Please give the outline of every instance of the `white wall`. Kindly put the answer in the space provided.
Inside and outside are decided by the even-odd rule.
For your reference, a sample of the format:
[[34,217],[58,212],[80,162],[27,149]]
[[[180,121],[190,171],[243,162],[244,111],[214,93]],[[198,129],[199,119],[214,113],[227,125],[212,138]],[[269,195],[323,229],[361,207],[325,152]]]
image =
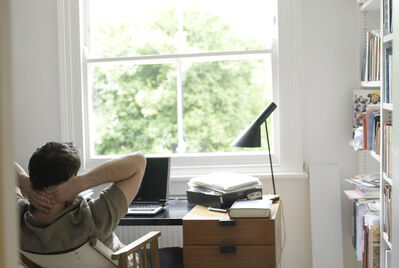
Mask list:
[[[341,0],[302,0],[303,50],[303,79],[304,84],[302,98],[297,101],[303,103],[303,142],[304,160],[309,164],[339,164],[341,177],[353,175],[356,171],[356,157],[347,144],[351,136],[351,91],[357,84],[357,48],[355,6],[355,1]],[[61,139],[60,112],[59,105],[56,2],[52,0],[31,1],[27,0],[14,0],[12,16],[15,47],[13,57],[15,61],[14,70],[17,75],[15,82],[15,121],[16,159],[26,168],[29,157],[35,148],[47,141]],[[284,201],[287,235],[286,247],[283,256],[283,267],[288,268],[292,267],[307,268],[311,267],[312,258],[309,215],[310,217],[308,180],[281,180],[276,183]],[[336,201],[343,203],[343,231],[345,267],[355,267],[350,230],[351,216],[348,202],[343,198]]]
[[13,163],[13,132],[12,97],[11,90],[13,87],[12,82],[11,59],[10,55],[12,48],[10,33],[10,1],[0,1],[0,267],[16,267],[18,262],[18,254],[17,250],[18,244],[18,233],[17,214],[15,201],[15,174]]
[[[359,70],[358,57],[358,27],[356,1],[340,0],[303,0],[302,21],[303,25],[304,97],[304,133],[303,137],[304,159],[307,164],[339,164],[341,179],[336,183],[340,185],[345,176],[353,176],[357,170],[356,153],[351,150],[347,143],[351,140],[352,111],[351,104],[352,90],[357,87]],[[351,245],[351,213],[350,202],[342,195],[338,202],[342,202],[343,239],[345,267],[356,267],[353,247]],[[319,189],[324,192],[329,189]]]
[[16,160],[26,167],[30,156],[35,149],[47,141],[54,140],[59,141],[61,137],[58,76],[58,54],[56,1],[50,0],[33,1],[21,0],[13,0],[11,4],[12,37],[14,46],[12,55],[14,76],[14,112],[15,122]]

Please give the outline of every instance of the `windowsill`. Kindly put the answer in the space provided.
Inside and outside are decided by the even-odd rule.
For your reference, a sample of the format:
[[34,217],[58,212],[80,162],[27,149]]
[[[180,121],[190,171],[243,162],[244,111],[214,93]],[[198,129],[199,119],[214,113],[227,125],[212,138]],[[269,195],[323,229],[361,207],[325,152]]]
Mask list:
[[[282,180],[303,180],[308,179],[308,174],[304,172],[277,172],[279,173],[274,173],[274,175],[275,179]],[[171,176],[170,181],[172,182],[176,182],[180,183],[187,182],[193,177],[198,176],[198,175],[189,176],[187,175],[183,175],[179,176]],[[266,179],[270,179],[271,177],[270,173],[263,174],[259,173],[253,173],[251,174],[247,174],[249,175],[260,178],[261,180]]]

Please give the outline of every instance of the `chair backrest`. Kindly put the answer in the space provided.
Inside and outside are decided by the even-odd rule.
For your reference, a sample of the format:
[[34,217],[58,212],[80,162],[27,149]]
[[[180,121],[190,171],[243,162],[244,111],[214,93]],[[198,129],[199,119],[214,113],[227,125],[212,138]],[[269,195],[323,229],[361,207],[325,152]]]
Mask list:
[[21,254],[41,267],[46,268],[72,268],[85,267],[108,268],[113,268],[118,267],[118,262],[110,258],[113,252],[100,241],[94,238],[90,238],[90,240],[80,247],[72,251],[60,254],[42,254],[32,253],[21,250],[20,251]]

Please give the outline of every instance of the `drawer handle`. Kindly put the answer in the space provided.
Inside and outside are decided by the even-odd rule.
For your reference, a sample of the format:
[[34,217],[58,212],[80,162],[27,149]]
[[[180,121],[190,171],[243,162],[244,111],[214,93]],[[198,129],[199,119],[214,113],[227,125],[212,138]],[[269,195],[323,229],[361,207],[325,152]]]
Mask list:
[[228,220],[222,219],[224,220],[220,219],[219,221],[219,225],[223,227],[228,227],[235,226],[236,222],[235,220],[229,219]]
[[232,246],[228,247],[220,247],[220,253],[223,254],[234,254],[236,252],[236,248],[235,246]]

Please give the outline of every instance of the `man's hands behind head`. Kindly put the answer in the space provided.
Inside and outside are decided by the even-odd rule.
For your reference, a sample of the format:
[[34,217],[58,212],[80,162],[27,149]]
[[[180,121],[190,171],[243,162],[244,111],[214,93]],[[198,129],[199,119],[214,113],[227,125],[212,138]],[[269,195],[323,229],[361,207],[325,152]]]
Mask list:
[[58,203],[69,202],[73,201],[80,192],[80,190],[78,176],[74,176],[67,181],[58,185],[54,186],[48,187],[45,192],[47,197],[50,198],[52,204]]
[[45,192],[43,191],[37,191],[33,190],[28,176],[25,174],[19,174],[19,186],[21,190],[22,193],[36,209],[41,211],[45,213],[49,213],[53,206],[51,203],[51,200],[47,197]]

